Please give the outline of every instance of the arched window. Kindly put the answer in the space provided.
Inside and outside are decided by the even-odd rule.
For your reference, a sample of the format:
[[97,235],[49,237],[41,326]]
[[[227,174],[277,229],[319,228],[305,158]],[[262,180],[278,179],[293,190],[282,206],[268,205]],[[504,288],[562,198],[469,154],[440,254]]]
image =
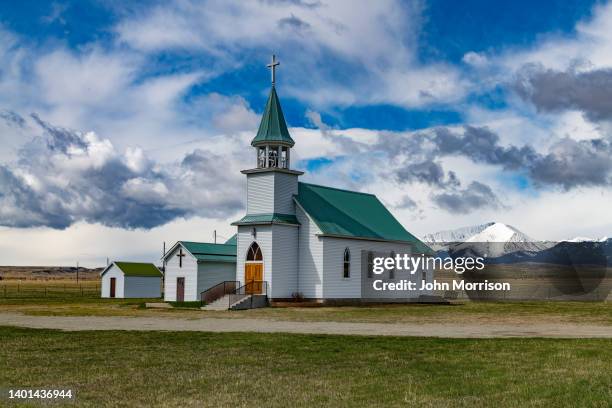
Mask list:
[[262,261],[263,259],[261,251],[259,245],[255,242],[253,242],[249,248],[247,252],[247,255],[246,260],[249,261]]
[[347,247],[344,252],[343,265],[343,277],[345,278],[349,278],[350,276],[350,251],[348,247]]
[[389,279],[395,279],[395,259],[396,255],[394,251],[391,251],[390,256],[393,260],[394,258],[394,265],[389,271]]
[[374,257],[374,255],[372,251],[369,251],[367,255],[367,277],[369,278],[373,278]]

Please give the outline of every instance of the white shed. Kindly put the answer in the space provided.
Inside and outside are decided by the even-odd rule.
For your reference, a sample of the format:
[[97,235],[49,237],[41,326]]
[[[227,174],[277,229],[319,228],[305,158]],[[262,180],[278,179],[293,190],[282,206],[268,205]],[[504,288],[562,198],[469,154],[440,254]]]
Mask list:
[[118,262],[114,262],[101,271],[101,298],[157,298],[161,297],[161,291],[162,273],[156,266],[150,263]]

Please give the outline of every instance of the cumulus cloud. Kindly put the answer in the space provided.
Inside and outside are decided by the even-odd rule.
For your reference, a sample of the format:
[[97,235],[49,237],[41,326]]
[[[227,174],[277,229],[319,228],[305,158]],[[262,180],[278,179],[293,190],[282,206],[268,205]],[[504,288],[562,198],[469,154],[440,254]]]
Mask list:
[[547,69],[540,65],[531,64],[524,67],[519,73],[514,85],[515,89],[521,97],[530,102],[539,110],[545,112],[556,112],[568,110],[578,110],[582,112],[593,121],[612,120],[612,68],[604,68],[587,71],[580,71],[573,69],[562,71]]
[[18,114],[12,111],[4,110],[5,111],[0,111],[0,119],[4,120],[7,124],[14,127],[21,128],[25,127],[26,124],[25,119]]
[[[278,2],[197,2],[188,0],[176,3],[163,3],[127,14],[114,28],[120,42],[145,53],[197,51],[213,58],[216,64],[223,69],[248,64],[243,55],[251,55],[253,49],[268,49],[273,42],[277,54],[292,56],[283,60],[283,81],[287,94],[316,106],[324,106],[378,103],[392,103],[410,107],[457,101],[466,93],[467,84],[459,70],[448,63],[419,63],[417,42],[422,19],[422,5],[420,1],[402,2],[393,0],[374,2],[361,1],[303,2],[288,1]],[[335,73],[350,70],[351,75],[339,77]],[[357,8],[365,10],[362,14],[353,12]],[[261,21],[277,22],[263,25]]]
[[0,164],[0,225],[15,227],[45,226],[62,229],[80,221],[124,228],[150,228],[167,223],[179,217],[199,216],[213,218],[226,217],[242,208],[241,181],[237,171],[227,171],[228,161],[209,151],[195,150],[177,163],[162,165],[150,161],[141,149],[132,148],[123,153],[118,152],[109,140],[100,138],[93,132],[83,133],[52,125],[36,115],[31,115],[43,132],[19,150],[17,160],[12,164]]
[[453,213],[467,213],[484,208],[498,208],[502,205],[490,187],[480,182],[474,181],[468,185],[465,189],[453,189],[452,191],[432,194],[432,198],[437,205],[446,210]]

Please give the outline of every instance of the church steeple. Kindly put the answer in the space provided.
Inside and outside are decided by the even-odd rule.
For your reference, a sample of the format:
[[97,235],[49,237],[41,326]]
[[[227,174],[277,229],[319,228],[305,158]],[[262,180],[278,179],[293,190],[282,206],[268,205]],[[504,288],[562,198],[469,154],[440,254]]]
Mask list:
[[271,64],[266,65],[271,69],[272,83],[271,89],[257,134],[250,144],[257,149],[257,168],[278,168],[289,169],[289,150],[295,143],[289,133],[284,117],[278,96],[275,89],[276,76],[275,72],[276,68],[280,63],[276,59],[275,55],[273,55]]

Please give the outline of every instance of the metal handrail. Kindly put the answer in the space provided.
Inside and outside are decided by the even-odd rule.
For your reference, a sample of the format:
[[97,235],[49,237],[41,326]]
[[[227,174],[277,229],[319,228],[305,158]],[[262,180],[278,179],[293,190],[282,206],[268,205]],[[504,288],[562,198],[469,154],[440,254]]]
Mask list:
[[200,297],[201,305],[208,304],[213,302],[218,299],[222,298],[223,296],[235,293],[236,289],[240,286],[240,281],[224,281],[213,286],[202,292],[201,291]]
[[228,309],[233,305],[251,295],[250,302],[249,310],[253,305],[253,295],[261,295],[268,296],[268,281],[249,281],[244,285],[236,289],[233,293],[228,295]]

